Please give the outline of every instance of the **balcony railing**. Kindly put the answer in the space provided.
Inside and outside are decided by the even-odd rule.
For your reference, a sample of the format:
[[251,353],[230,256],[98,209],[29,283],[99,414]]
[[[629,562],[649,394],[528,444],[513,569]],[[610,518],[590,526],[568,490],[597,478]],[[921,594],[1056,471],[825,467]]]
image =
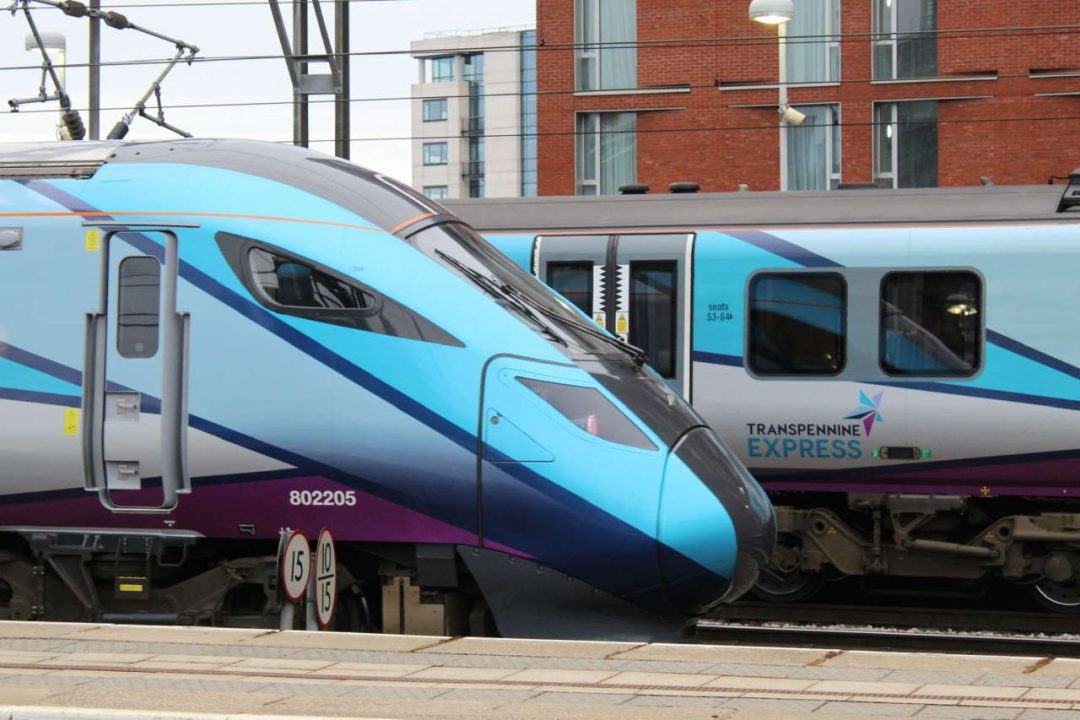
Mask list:
[[467,162],[463,164],[462,177],[469,179],[476,179],[483,178],[485,169],[484,167],[485,163],[482,161],[477,161],[475,162]]

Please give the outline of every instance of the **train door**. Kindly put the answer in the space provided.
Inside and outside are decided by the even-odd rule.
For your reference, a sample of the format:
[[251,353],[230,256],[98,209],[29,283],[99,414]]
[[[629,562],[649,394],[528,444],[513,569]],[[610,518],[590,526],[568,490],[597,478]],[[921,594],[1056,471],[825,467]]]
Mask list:
[[533,273],[576,305],[613,334],[645,350],[651,366],[665,378],[669,385],[687,399],[691,400],[691,300],[693,233],[579,236],[538,236],[534,249]]
[[83,401],[83,454],[87,490],[97,492],[104,506],[115,512],[169,512],[178,505],[178,493],[191,491],[186,462],[188,315],[177,311],[176,302],[179,265],[179,230],[175,227],[147,226],[137,231],[95,223],[101,230],[89,230],[101,254],[100,310],[87,316]]

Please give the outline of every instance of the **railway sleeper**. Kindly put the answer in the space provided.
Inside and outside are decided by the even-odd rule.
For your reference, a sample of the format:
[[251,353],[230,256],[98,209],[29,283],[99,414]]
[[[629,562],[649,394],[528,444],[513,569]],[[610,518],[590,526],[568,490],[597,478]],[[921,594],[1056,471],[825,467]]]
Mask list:
[[[777,507],[778,527],[782,542],[773,562],[790,576],[796,571],[817,574],[831,567],[846,576],[880,575],[902,577],[933,577],[972,580],[993,576],[1015,581],[1047,580],[1059,584],[1080,584],[1080,513],[1020,514],[988,520],[982,526],[953,521],[969,508],[965,499],[951,496],[909,496],[860,494],[848,496],[849,513],[822,507],[806,509],[789,506]],[[950,527],[953,532],[943,532],[941,527]],[[963,531],[964,539],[955,538]]]

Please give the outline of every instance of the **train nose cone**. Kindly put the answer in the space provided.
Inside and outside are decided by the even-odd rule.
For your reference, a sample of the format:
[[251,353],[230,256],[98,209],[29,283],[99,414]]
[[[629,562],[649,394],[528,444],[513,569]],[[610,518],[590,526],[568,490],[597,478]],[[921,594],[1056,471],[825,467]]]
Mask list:
[[775,545],[776,523],[773,509],[761,488],[734,455],[710,429],[699,427],[686,434],[673,449],[666,466],[659,515],[660,568],[671,603],[682,613],[700,615],[717,604],[737,599],[756,582],[760,568],[767,563]]

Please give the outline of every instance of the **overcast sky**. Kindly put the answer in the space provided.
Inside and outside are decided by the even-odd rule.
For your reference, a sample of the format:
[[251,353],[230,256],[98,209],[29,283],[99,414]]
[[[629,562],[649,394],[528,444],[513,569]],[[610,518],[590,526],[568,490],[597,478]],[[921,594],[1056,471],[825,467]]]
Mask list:
[[[176,67],[162,85],[165,120],[199,137],[241,137],[280,141],[292,138],[291,88],[284,60],[210,62]],[[465,32],[535,25],[535,0],[391,0],[380,2],[351,2],[351,51],[408,50],[410,42],[431,33],[457,31]],[[232,4],[198,6],[207,0],[125,0],[113,3],[102,0],[103,9],[123,12],[132,23],[200,47],[196,58],[281,53],[268,2],[232,0]],[[406,98],[417,76],[416,61],[406,55],[352,58],[352,160],[410,182],[412,145],[406,141],[361,140],[365,138],[407,137],[411,132],[408,100],[355,101],[362,98]],[[37,96],[41,70],[10,70],[14,66],[40,66],[40,55],[23,50],[29,25],[21,14],[0,13],[0,142],[55,140],[58,104],[29,104],[16,113],[8,112],[7,99]],[[143,94],[160,71],[159,64],[103,68],[101,127],[102,137]],[[170,58],[175,50],[169,43],[129,30],[119,31],[102,26],[102,62]],[[68,40],[68,63],[86,63],[88,20],[67,17],[52,8],[31,2],[38,29],[62,32]],[[311,140],[333,140],[332,103],[311,106]],[[87,69],[74,67],[67,74],[68,91],[76,108],[87,107]],[[134,119],[127,139],[154,139],[176,136],[141,118]],[[281,104],[258,107],[182,107],[188,105],[234,102],[275,102]],[[312,143],[312,147],[333,153],[333,143]],[[332,2],[322,2],[329,22],[333,20]],[[288,19],[292,5],[283,1],[282,7]],[[313,34],[311,49],[314,53],[317,39]]]

